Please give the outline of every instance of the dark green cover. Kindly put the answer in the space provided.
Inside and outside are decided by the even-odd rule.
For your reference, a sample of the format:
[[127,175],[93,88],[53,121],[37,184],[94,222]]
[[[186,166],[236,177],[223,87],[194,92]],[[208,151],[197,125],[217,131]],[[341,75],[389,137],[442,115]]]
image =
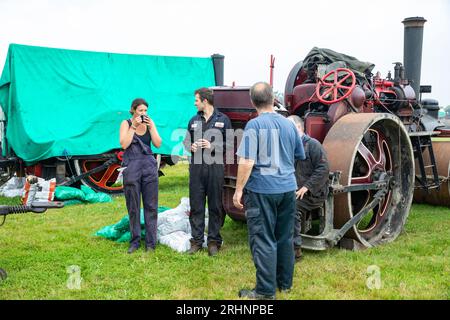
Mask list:
[[348,68],[354,72],[358,78],[362,79],[366,78],[364,77],[371,72],[375,66],[373,63],[367,62],[363,62],[352,56],[337,52],[330,49],[314,47],[307,55],[303,61],[303,65],[307,70],[315,64],[323,64],[328,65],[332,63],[341,62]]

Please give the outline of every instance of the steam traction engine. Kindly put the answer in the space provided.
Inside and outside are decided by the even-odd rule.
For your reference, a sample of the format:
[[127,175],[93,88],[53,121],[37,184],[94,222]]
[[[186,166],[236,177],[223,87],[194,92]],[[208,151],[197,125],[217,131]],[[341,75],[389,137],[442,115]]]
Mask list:
[[[276,107],[280,113],[299,115],[304,120],[306,133],[323,143],[330,163],[330,195],[323,207],[313,213],[302,222],[303,246],[308,249],[323,250],[338,244],[347,248],[369,247],[394,240],[402,230],[410,210],[414,192],[416,201],[450,206],[449,170],[450,142],[438,141],[442,137],[450,137],[450,130],[438,121],[437,111],[439,107],[435,100],[420,100],[421,92],[430,91],[428,86],[420,86],[420,68],[423,26],[425,19],[418,17],[404,19],[405,31],[404,65],[395,62],[394,74],[382,79],[379,73],[372,75],[373,64],[359,61],[355,58],[326,49],[314,48],[303,61],[298,62],[291,71],[286,82],[284,100],[285,107],[278,103]],[[241,128],[257,114],[250,104],[248,88],[215,87],[215,105],[230,117],[235,129]],[[224,205],[226,211],[233,219],[245,220],[244,213],[233,207],[232,200],[237,172],[237,164],[226,165]]]

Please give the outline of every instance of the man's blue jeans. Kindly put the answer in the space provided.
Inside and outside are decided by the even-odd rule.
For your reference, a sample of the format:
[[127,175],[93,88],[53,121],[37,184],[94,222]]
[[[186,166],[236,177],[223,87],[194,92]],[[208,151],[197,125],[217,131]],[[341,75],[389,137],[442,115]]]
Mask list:
[[296,206],[295,191],[277,194],[267,194],[255,193],[245,189],[244,197],[249,238],[249,243],[256,269],[256,293],[264,295],[275,295],[277,287],[283,290],[291,288],[295,261],[293,243],[294,222],[296,211]]

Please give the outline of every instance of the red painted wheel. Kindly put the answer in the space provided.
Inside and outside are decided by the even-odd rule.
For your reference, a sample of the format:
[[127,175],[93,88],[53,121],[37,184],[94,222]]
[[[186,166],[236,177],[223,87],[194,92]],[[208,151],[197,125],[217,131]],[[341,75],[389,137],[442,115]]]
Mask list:
[[[341,101],[350,95],[356,85],[356,79],[354,73],[350,69],[344,68],[338,68],[328,73],[320,79],[316,87],[316,94],[320,102],[324,104],[332,104]],[[349,80],[351,80],[351,85],[345,85]]]
[[[94,190],[111,194],[119,194],[123,192],[123,184],[115,184],[119,174],[120,163],[115,163],[104,169],[98,172],[93,173],[85,178],[80,180],[81,182]],[[109,159],[88,159],[84,160],[74,160],[74,165],[77,175],[82,174],[99,166],[100,166]]]

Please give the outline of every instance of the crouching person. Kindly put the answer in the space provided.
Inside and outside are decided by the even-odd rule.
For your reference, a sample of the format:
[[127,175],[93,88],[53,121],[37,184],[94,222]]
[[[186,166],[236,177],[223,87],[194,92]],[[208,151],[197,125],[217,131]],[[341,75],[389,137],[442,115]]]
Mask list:
[[311,229],[311,211],[323,206],[328,194],[329,172],[329,166],[325,151],[320,142],[304,133],[304,125],[302,120],[299,116],[293,115],[288,117],[296,126],[298,132],[301,137],[305,152],[306,160],[296,160],[296,176],[297,184],[299,188],[296,193],[297,200],[296,205],[297,212],[295,221],[294,236],[294,248],[296,261],[300,261],[302,257],[301,247],[302,243],[301,232],[306,233]]

